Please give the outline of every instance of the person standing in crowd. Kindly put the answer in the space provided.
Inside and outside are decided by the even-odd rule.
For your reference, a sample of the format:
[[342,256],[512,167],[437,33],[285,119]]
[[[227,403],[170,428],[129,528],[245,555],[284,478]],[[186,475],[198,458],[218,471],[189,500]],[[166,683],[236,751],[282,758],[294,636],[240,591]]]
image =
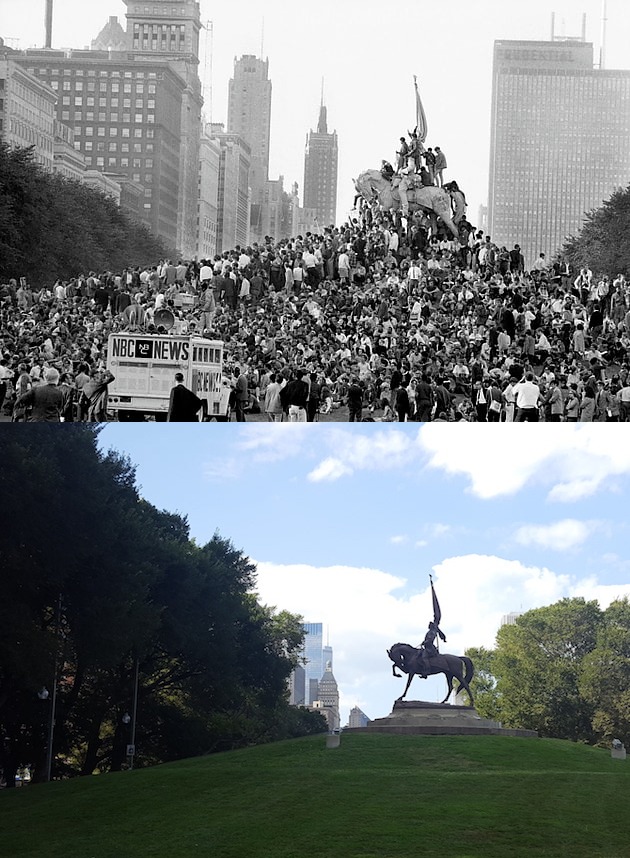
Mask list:
[[60,377],[58,371],[54,368],[48,368],[44,374],[44,384],[33,386],[26,392],[20,396],[16,402],[16,408],[31,409],[30,414],[27,418],[28,422],[61,422],[62,413],[64,405],[64,395],[57,385]]
[[443,175],[444,171],[447,167],[447,163],[446,158],[440,147],[436,145],[435,149],[435,153],[434,174],[440,187],[444,185],[444,177]]
[[304,371],[301,369],[297,369],[292,380],[285,386],[281,392],[281,399],[287,410],[289,422],[298,423],[307,422],[307,410],[309,391],[309,387],[308,383],[304,381]]
[[280,422],[282,419],[283,411],[281,399],[281,385],[275,373],[271,373],[269,377],[269,382],[265,390],[264,411],[269,422]]
[[363,391],[358,376],[354,376],[348,389],[347,397],[348,413],[348,422],[361,422],[362,418],[363,400]]
[[235,400],[235,413],[237,422],[246,422],[245,413],[245,408],[249,398],[247,376],[242,373],[240,367],[235,367],[234,372],[235,382],[234,386]]
[[80,406],[85,416],[86,422],[105,422],[107,418],[108,390],[108,386],[115,378],[112,373],[106,370],[94,369],[90,375],[90,380],[83,386],[80,401]]
[[170,395],[167,417],[167,422],[198,422],[198,414],[204,402],[194,393],[184,386],[184,376],[181,372],[175,373],[175,385],[172,389]]
[[514,389],[516,393],[517,422],[538,422],[539,416],[540,387],[534,383],[534,376],[531,371],[526,373],[525,378],[515,384]]

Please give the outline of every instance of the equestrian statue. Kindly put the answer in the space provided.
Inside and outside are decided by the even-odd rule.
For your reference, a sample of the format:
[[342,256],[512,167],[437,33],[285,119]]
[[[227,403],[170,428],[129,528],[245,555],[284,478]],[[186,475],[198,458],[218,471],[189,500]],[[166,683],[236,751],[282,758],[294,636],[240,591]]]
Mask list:
[[444,674],[448,684],[448,692],[442,703],[446,703],[453,689],[453,679],[457,680],[459,684],[458,692],[463,688],[469,696],[470,704],[474,707],[474,700],[470,685],[474,672],[474,667],[470,657],[451,654],[441,654],[435,643],[437,637],[446,643],[446,638],[439,626],[441,612],[431,577],[431,587],[434,611],[434,619],[429,624],[428,630],[419,648],[405,643],[396,643],[386,652],[393,663],[392,672],[394,676],[401,677],[396,668],[409,675],[404,692],[396,701],[402,701],[406,695],[414,675],[425,678],[430,675]]
[[416,211],[425,212],[434,217],[439,217],[449,230],[455,239],[460,240],[459,231],[452,218],[451,209],[451,195],[448,190],[432,185],[418,184],[419,176],[411,174],[400,177],[393,175],[391,179],[386,178],[383,172],[375,168],[361,173],[355,181],[356,193],[369,203],[376,197],[381,208],[386,211],[402,211],[403,217]]

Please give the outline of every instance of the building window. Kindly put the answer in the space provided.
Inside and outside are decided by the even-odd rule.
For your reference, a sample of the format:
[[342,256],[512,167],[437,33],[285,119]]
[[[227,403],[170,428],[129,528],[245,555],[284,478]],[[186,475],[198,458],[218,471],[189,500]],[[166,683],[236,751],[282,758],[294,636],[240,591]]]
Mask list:
[[99,167],[103,167],[104,165],[104,157],[97,157],[96,160],[96,166]]
[[101,136],[105,136],[105,127],[101,126],[99,126],[97,131],[97,135],[100,137]]
[[85,149],[85,151],[90,152],[93,150],[93,142],[91,141],[86,141],[84,145]]
[[121,130],[121,134],[123,138],[129,138],[130,136],[130,129],[128,128],[124,128],[124,126]]
[[143,121],[143,114],[141,113],[136,113],[135,116],[135,123],[142,123]]
[[108,158],[108,167],[113,167],[115,168],[117,164],[117,160],[115,157],[112,157]]

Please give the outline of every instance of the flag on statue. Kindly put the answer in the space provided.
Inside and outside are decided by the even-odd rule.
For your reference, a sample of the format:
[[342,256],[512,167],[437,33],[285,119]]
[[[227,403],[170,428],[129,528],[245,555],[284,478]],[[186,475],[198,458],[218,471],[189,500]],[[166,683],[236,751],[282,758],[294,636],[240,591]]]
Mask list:
[[423,145],[427,137],[428,127],[426,117],[419,93],[417,82],[417,78],[414,74],[414,83],[416,102],[416,129],[418,140]]

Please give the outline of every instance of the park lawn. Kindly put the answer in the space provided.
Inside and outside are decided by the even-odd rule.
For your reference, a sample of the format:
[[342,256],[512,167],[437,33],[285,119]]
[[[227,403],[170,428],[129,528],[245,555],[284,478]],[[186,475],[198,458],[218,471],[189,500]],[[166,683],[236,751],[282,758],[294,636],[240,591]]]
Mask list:
[[0,792],[0,853],[8,857],[45,855],[49,858],[171,858],[200,855],[224,858],[320,856],[324,858],[410,858],[418,856],[505,858],[522,855],[621,858],[630,855],[630,763],[611,759],[609,751],[561,741],[487,736],[466,737],[398,736],[344,732],[338,749],[326,749],[324,736],[310,737],[132,771]]

